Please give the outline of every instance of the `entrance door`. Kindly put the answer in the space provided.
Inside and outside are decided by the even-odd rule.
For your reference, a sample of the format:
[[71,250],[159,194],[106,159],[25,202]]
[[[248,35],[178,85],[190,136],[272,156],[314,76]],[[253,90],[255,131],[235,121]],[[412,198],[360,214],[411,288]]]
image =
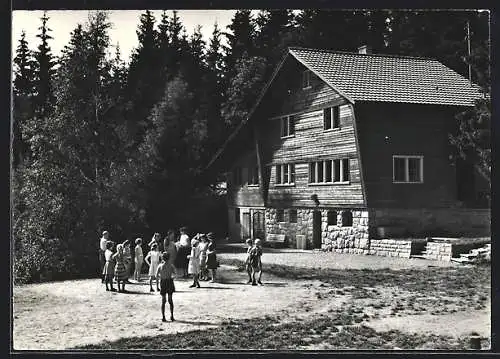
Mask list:
[[321,248],[321,227],[322,223],[321,212],[319,211],[314,211],[313,214],[313,248]]
[[253,212],[253,216],[252,220],[253,220],[252,226],[253,232],[253,239],[259,238],[264,241],[265,233],[265,226],[264,211],[262,210],[254,210]]
[[251,226],[250,217],[250,213],[248,212],[243,212],[242,215],[241,232],[242,240],[245,240],[250,237],[250,230]]

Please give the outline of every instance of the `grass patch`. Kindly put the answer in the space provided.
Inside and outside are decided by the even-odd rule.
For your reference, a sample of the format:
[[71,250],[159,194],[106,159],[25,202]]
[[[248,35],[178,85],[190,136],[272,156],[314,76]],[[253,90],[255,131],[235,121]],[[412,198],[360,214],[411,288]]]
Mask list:
[[188,349],[213,350],[219,349],[236,350],[241,349],[270,350],[290,350],[305,349],[322,344],[333,350],[356,349],[384,349],[391,350],[396,347],[402,349],[427,349],[460,350],[467,349],[468,342],[464,339],[457,339],[445,336],[408,334],[393,330],[385,332],[378,332],[364,325],[355,325],[358,316],[350,314],[340,313],[329,317],[323,316],[305,321],[297,321],[289,323],[279,323],[276,318],[237,320],[228,320],[215,330],[196,330],[188,332],[145,337],[124,338],[113,342],[106,341],[99,344],[82,346],[74,349],[81,350],[103,349],[114,350],[184,350]]
[[[264,274],[269,274],[292,280],[318,280],[338,289],[334,292],[316,294],[319,299],[329,295],[350,295],[354,299],[372,299],[372,305],[376,310],[387,306],[382,303],[384,296],[382,288],[392,288],[391,299],[391,304],[399,314],[421,314],[431,311],[435,314],[451,313],[461,310],[473,308],[477,310],[484,309],[490,296],[491,270],[490,265],[480,265],[472,267],[435,267],[431,268],[398,270],[384,269],[371,270],[367,269],[341,269],[319,268],[312,269],[282,265],[270,264],[263,268]],[[237,267],[237,271],[245,271],[244,262],[237,259],[228,259],[220,258],[222,263]]]

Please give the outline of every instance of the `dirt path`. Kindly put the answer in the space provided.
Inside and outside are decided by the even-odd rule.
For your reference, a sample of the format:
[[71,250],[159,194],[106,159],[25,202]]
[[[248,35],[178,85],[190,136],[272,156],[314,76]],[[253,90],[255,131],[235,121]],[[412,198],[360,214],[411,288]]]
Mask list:
[[174,299],[176,322],[161,323],[160,294],[149,292],[149,286],[145,283],[129,285],[127,289],[132,292],[126,294],[106,292],[99,280],[70,281],[30,285],[14,288],[14,318],[13,341],[15,350],[58,350],[105,340],[112,341],[123,337],[152,336],[164,333],[173,333],[214,327],[224,320],[230,318],[236,319],[260,317],[267,315],[273,315],[285,310],[289,314],[295,312],[302,306],[314,300],[312,287],[305,287],[302,281],[290,283],[282,279],[267,277],[264,286],[245,285],[245,275],[227,267],[221,267],[223,283],[214,283],[202,282],[203,289],[189,288],[191,281],[181,280],[176,281],[176,291]]
[[[189,288],[191,281],[176,279],[176,292],[174,296],[176,322],[161,323],[160,296],[157,292],[150,293],[147,282],[128,285],[129,294],[106,292],[98,279],[34,284],[14,288],[13,327],[13,348],[17,350],[60,350],[82,345],[99,343],[104,340],[111,341],[123,338],[164,334],[214,328],[227,319],[246,319],[269,316],[279,316],[281,322],[305,319],[354,307],[367,311],[366,303],[349,295],[331,295],[332,290],[341,289],[325,285],[318,281],[304,280],[291,280],[264,275],[264,286],[245,285],[246,275],[229,266],[221,266],[219,283],[202,282],[202,289]],[[395,317],[368,318],[364,323],[380,331],[395,329],[407,332],[426,332],[443,335],[460,336],[476,331],[485,336],[490,336],[490,306],[486,310],[478,311],[469,310],[445,315],[407,315]],[[346,268],[395,268],[416,266],[421,267],[439,264],[439,262],[404,262],[394,258],[387,260],[365,256],[338,256],[319,253],[314,263],[308,262],[312,257],[299,253],[265,253],[263,263],[282,263],[294,266]],[[241,253],[223,253],[224,258],[242,258]]]

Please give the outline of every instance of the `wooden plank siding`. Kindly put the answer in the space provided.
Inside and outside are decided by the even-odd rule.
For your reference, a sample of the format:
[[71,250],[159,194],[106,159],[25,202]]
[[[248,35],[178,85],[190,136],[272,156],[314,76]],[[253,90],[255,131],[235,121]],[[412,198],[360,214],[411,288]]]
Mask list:
[[[364,162],[363,167],[366,192],[367,206],[372,208],[383,207],[415,208],[426,207],[446,207],[458,205],[456,190],[456,178],[455,167],[449,157],[452,151],[448,138],[448,134],[454,121],[454,109],[429,105],[394,104],[372,103],[357,103],[355,106],[361,155]],[[423,170],[423,183],[393,183],[393,155],[420,155],[424,157]]]
[[[245,154],[238,159],[234,164],[228,176],[227,181],[228,190],[227,193],[227,202],[229,207],[260,207],[264,206],[264,200],[261,189],[261,181],[259,181],[259,185],[248,185],[247,178],[248,180],[248,168],[257,166],[257,158],[255,150]],[[233,171],[236,167],[240,167],[242,170],[242,185],[235,185],[233,177]]]
[[[262,175],[264,186],[263,190],[266,207],[314,207],[316,203],[310,198],[313,194],[317,195],[321,206],[363,207],[364,201],[353,122],[352,108],[345,99],[320,79],[312,75],[310,88],[302,89],[301,78],[304,67],[295,61],[285,64],[266,94],[255,114],[254,122],[261,149]],[[350,182],[346,184],[309,184],[309,162],[331,159],[345,159],[350,159]],[[295,163],[295,186],[276,186],[275,164]],[[324,131],[323,109],[339,105],[340,128]],[[295,125],[295,136],[286,138],[280,138],[280,117],[292,114]]]

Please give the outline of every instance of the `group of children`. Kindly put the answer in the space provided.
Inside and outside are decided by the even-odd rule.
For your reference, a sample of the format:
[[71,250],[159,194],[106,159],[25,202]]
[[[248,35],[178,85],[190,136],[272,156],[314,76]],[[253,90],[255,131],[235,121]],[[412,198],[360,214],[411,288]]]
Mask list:
[[[162,299],[161,309],[162,313],[162,321],[166,322],[165,311],[165,305],[168,299],[171,315],[170,320],[174,321],[173,312],[174,308],[172,296],[175,289],[173,278],[176,273],[176,259],[180,247],[174,243],[175,235],[173,231],[169,231],[162,245],[163,252],[159,252],[161,235],[156,232],[149,244],[150,250],[144,258],[142,247],[142,238],[135,239],[134,259],[135,269],[133,275],[133,279],[139,282],[141,278],[141,270],[144,262],[148,263],[149,269],[148,273],[149,279],[150,291],[154,293],[153,280],[156,280],[156,290],[160,292]],[[200,288],[200,280],[210,280],[215,283],[216,273],[219,263],[216,256],[215,235],[211,232],[207,234],[196,234],[189,243],[190,253],[185,259],[188,259],[187,272],[193,276],[193,283],[189,286]],[[113,279],[117,280],[118,292],[125,292],[125,285],[128,281],[132,262],[132,258],[129,240],[124,241],[116,246],[116,253],[113,252],[114,242],[107,239],[109,233],[105,231],[101,240],[101,248],[106,247],[103,257],[105,261],[103,269],[103,281],[106,287],[106,291],[117,291],[113,286]],[[262,285],[261,279],[262,273],[262,244],[260,238],[254,241],[246,239],[247,246],[246,269],[248,276],[247,284]],[[187,247],[183,243],[182,248]]]

